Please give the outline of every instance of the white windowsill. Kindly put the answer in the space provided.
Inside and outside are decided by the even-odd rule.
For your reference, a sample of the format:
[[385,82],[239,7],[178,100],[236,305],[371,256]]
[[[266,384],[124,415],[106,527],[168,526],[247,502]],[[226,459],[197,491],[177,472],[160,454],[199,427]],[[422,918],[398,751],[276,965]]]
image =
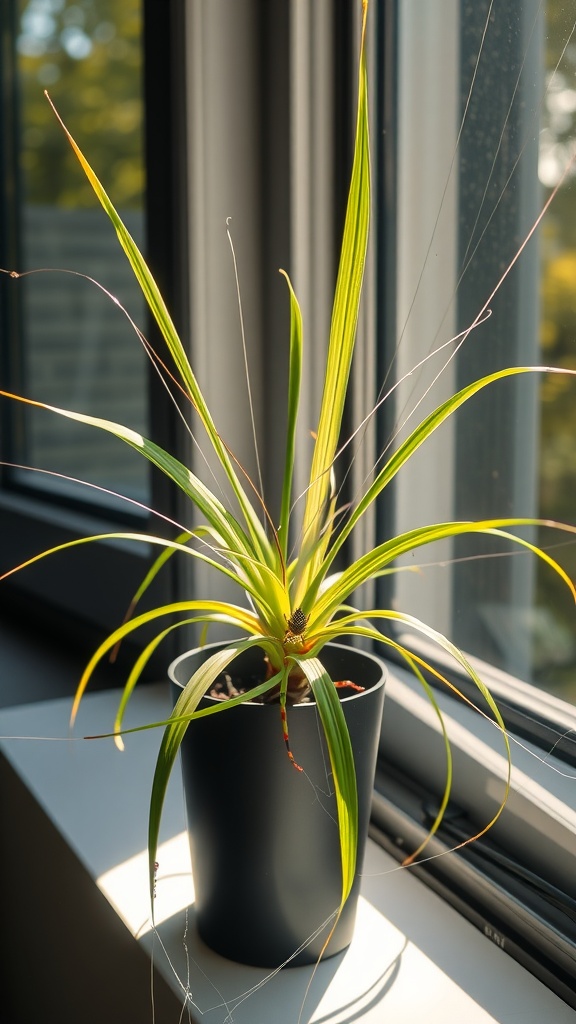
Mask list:
[[[69,700],[59,700],[5,710],[0,715],[0,749],[39,807],[39,822],[51,822],[84,872],[96,883],[125,924],[135,960],[154,948],[155,969],[170,990],[159,1024],[177,1024],[188,972],[194,1003],[191,1018],[201,1024],[296,1024],[312,970],[307,967],[282,971],[240,1002],[240,997],[262,981],[269,973],[227,962],[205,948],[195,934],[192,905],[185,937],[186,906],[193,898],[179,776],[176,772],[169,789],[160,850],[156,907],[160,944],[150,929],[147,889],[146,842],[148,796],[160,734],[158,730],[127,737],[127,751],[120,755],[109,740],[87,742],[68,738]],[[381,1023],[408,1024],[425,1019],[428,1024],[516,1024],[576,1024],[576,1013],[406,871],[402,870],[373,843],[369,843],[356,932],[350,951],[322,964],[314,977],[301,1020],[310,1024]],[[109,730],[119,693],[110,691],[87,696],[74,734],[78,737]],[[87,981],[84,1010],[76,1006],[76,1018],[66,1016],[65,978],[75,968],[69,957],[63,966],[58,950],[45,943],[44,957],[53,957],[51,971],[61,1024],[71,1019],[90,1021],[91,994]],[[142,687],[133,697],[127,725],[165,716],[169,707],[167,686]],[[86,912],[71,875],[62,862],[48,865],[51,883],[87,928]],[[15,864],[3,862],[4,884],[17,885],[42,865],[42,835]],[[115,1000],[111,998],[106,1024],[129,1024],[125,1010],[115,1016]],[[123,970],[127,987],[131,982],[130,962],[124,951]],[[17,831],[20,823],[17,816],[1,827]],[[39,918],[45,922],[46,909],[38,905]],[[102,941],[114,944],[112,930]],[[105,917],[93,925],[107,929]],[[15,736],[46,739],[8,739]],[[4,917],[3,930],[12,927]]]

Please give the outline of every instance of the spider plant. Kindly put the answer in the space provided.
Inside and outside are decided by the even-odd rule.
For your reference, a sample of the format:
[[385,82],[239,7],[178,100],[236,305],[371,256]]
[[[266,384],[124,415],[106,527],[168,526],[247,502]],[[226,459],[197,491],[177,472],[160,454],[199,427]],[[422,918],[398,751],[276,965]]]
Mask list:
[[[160,358],[137,331],[151,359],[166,381],[185,395],[224,474],[234,501],[234,513],[183,463],[149,439],[120,424],[12,395],[7,396],[108,432],[136,450],[182,490],[201,517],[202,526],[173,540],[153,535],[113,533],[106,536],[150,543],[160,549],[158,559],[136,596],[134,605],[169,556],[176,554],[201,561],[238,584],[239,604],[203,598],[171,603],[130,617],[100,644],[82,675],[73,706],[73,719],[96,665],[129,634],[157,622],[159,630],[141,653],[126,682],[114,726],[117,745],[122,746],[124,708],[148,660],[166,635],[184,624],[225,624],[244,637],[213,653],[189,681],[168,720],[145,727],[165,726],[151,794],[149,829],[150,885],[152,893],[160,819],[167,783],[183,736],[191,720],[205,714],[222,714],[241,701],[279,699],[284,722],[286,705],[311,693],[317,705],[331,761],[338,813],[342,871],[341,908],[349,895],[355,873],[358,834],[355,768],[349,739],[336,688],[322,664],[322,647],[334,639],[361,637],[390,648],[402,657],[419,679],[442,725],[447,769],[445,792],[430,835],[437,830],[448,801],[452,773],[450,747],[428,673],[455,689],[429,662],[384,631],[387,623],[405,624],[447,652],[475,685],[487,711],[500,727],[510,766],[510,746],[501,714],[489,691],[464,654],[444,636],[409,614],[381,607],[356,609],[353,596],[365,583],[393,568],[399,557],[430,543],[468,533],[485,533],[512,540],[545,561],[565,582],[576,599],[576,589],[562,568],[545,552],[509,530],[535,524],[538,520],[513,518],[437,523],[387,538],[338,572],[334,562],[364,515],[411,457],[444,422],[481,390],[504,377],[544,371],[544,367],[516,366],[492,373],[463,388],[428,414],[378,467],[364,493],[344,516],[338,513],[333,485],[355,339],[369,229],[370,202],[370,166],[365,38],[368,0],[363,0],[356,132],[350,185],[333,306],[323,394],[295,551],[291,553],[291,519],[294,510],[293,475],[300,386],[305,357],[302,320],[298,300],[286,274],[291,319],[287,392],[287,436],[283,462],[283,485],[278,519],[265,505],[263,497],[243,473],[214,422],[162,296],[142,256],[85,156],[63,125],[71,145],[97,197],[110,218],[164,340],[168,354]],[[263,649],[269,668],[267,678],[247,692],[208,709],[197,710],[199,701],[222,671],[241,652],[254,645]],[[93,535],[41,553],[33,561],[61,548],[103,539]]]

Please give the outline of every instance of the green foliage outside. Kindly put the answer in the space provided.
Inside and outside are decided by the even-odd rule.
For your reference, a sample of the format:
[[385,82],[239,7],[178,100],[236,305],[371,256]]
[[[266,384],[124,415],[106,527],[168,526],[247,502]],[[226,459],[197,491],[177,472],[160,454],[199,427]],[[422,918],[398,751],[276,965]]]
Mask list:
[[143,190],[141,64],[141,0],[20,0],[17,45],[20,86],[20,101],[23,130],[21,163],[26,201],[70,208],[93,207],[93,196],[90,187],[78,174],[74,157],[57,125],[44,95],[46,88],[73,131],[89,141],[95,164],[106,170],[107,180],[119,206],[124,209],[141,208]]

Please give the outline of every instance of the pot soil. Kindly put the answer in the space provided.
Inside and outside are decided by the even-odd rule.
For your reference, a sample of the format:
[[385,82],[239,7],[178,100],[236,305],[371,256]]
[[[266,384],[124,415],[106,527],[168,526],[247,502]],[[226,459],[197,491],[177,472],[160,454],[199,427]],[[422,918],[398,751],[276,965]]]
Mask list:
[[[303,772],[296,771],[289,760],[283,738],[278,704],[246,703],[191,723],[180,746],[199,934],[209,947],[229,959],[256,966],[276,967],[288,961],[290,966],[316,963],[334,920],[324,925],[339,906],[341,890],[340,848],[329,759],[315,702],[287,707],[291,749]],[[359,843],[356,881],[325,954],[328,958],[348,947],[352,938],[369,817],[384,692],[385,668],[379,659],[346,646],[330,644],[321,651],[320,659],[334,680],[348,679],[365,688],[362,692],[341,691],[342,705],[350,733],[356,768],[359,805]],[[180,656],[168,672],[178,694],[202,662],[223,644],[213,644]],[[230,675],[251,681],[265,676],[264,656],[257,648],[242,653],[229,667]],[[219,702],[217,698],[205,697],[199,707]]]

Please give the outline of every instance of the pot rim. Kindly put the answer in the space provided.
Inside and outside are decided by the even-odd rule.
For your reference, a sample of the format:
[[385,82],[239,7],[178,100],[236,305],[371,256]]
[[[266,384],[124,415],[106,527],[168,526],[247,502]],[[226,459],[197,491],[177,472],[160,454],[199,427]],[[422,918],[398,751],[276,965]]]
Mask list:
[[[329,642],[326,647],[339,649],[354,655],[358,655],[375,663],[381,670],[381,676],[379,680],[365,690],[353,693],[345,697],[341,697],[341,703],[356,700],[363,697],[368,692],[373,693],[385,685],[387,674],[386,666],[384,660],[375,654],[344,644]],[[245,638],[240,638],[214,642],[185,651],[170,663],[168,667],[168,675],[171,682],[182,691],[185,685],[178,680],[175,675],[177,666],[191,656],[203,652],[210,652],[227,647]],[[305,703],[295,703],[290,705],[290,714],[296,709],[316,709],[317,703],[313,700]],[[255,701],[246,701],[241,707],[268,707],[272,705]],[[217,698],[212,698],[206,695],[203,699],[221,703]],[[319,657],[321,661],[321,651]]]

